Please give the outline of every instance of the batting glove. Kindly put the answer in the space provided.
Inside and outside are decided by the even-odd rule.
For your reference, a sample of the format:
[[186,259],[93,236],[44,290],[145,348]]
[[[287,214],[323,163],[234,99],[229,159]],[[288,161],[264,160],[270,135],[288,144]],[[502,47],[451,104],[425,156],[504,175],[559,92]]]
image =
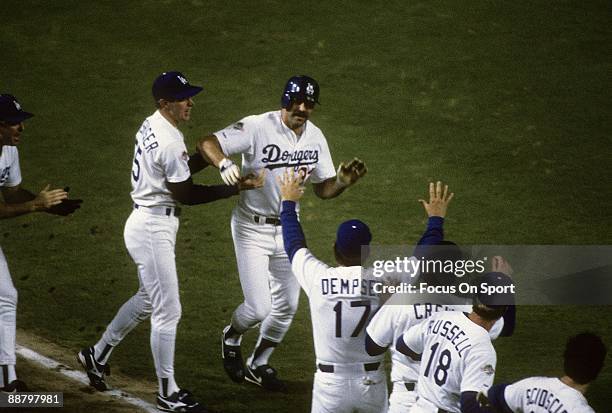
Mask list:
[[240,170],[230,159],[224,158],[219,164],[219,168],[220,174],[223,180],[226,185],[231,186],[235,185],[239,182],[240,174]]

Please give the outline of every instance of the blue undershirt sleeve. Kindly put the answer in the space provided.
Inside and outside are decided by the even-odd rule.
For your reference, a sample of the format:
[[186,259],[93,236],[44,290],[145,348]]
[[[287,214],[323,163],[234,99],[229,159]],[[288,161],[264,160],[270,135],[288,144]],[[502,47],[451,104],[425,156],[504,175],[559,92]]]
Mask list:
[[296,207],[296,203],[292,201],[283,201],[280,218],[282,227],[283,238],[285,250],[291,262],[296,252],[302,248],[306,248],[306,241],[300,224],[297,218]]

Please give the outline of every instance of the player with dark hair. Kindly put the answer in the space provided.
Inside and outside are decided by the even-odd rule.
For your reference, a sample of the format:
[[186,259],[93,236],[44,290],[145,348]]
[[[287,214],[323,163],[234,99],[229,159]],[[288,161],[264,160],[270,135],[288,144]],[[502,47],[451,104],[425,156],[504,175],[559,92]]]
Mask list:
[[[241,194],[239,202],[232,215],[231,226],[238,269],[244,300],[233,313],[230,324],[223,329],[222,344],[223,366],[229,377],[236,382],[247,381],[273,391],[284,391],[287,387],[277,376],[277,372],[269,363],[269,358],[288,330],[298,306],[300,286],[292,275],[291,266],[284,249],[280,226],[281,196],[276,180],[289,167],[300,173],[305,182],[312,182],[315,195],[322,199],[334,198],[365,175],[367,169],[364,163],[356,158],[348,164],[341,163],[336,173],[326,138],[321,130],[309,120],[319,100],[320,89],[318,84],[311,76],[292,76],[285,85],[281,98],[281,109],[247,117],[199,141],[198,148],[204,158],[219,169],[223,181],[229,185],[234,184],[240,176],[262,168],[266,168],[270,176],[263,188]],[[260,323],[259,337],[245,368],[240,347],[243,333]],[[242,171],[230,159],[230,155],[242,155]]]
[[[9,94],[0,94],[0,186],[4,202],[0,202],[0,218],[10,218],[29,213],[42,211],[58,215],[67,216],[80,207],[81,200],[69,200],[67,190],[57,189],[51,190],[48,184],[37,196],[21,186],[22,179],[17,146],[20,142],[22,133],[25,127],[23,122],[32,117],[33,113],[25,112],[15,97]],[[0,391],[6,392],[27,391],[27,385],[22,381],[17,379],[15,367],[16,361],[15,351],[16,311],[18,294],[12,282],[5,256],[0,248]]]
[[177,327],[181,316],[181,307],[175,257],[175,248],[181,210],[177,203],[189,205],[203,204],[236,195],[243,190],[263,186],[263,173],[258,176],[248,175],[231,186],[219,185],[213,186],[195,185],[191,176],[208,165],[199,154],[188,156],[184,138],[178,126],[190,119],[194,96],[202,91],[202,87],[191,85],[182,73],[173,71],[161,73],[153,83],[152,92],[157,110],[144,121],[136,134],[133,163],[131,174],[133,209],[125,225],[124,238],[127,249],[136,265],[140,285],[138,290],[119,310],[97,343],[80,351],[76,357],[87,373],[91,385],[102,392],[108,388],[105,377],[108,367],[107,362],[113,350],[133,328],[149,317],[151,322],[151,334],[150,341],[159,387],[157,398],[157,409],[172,412],[205,412],[204,408],[188,390],[179,387],[175,380],[174,369],[174,356]]
[[563,355],[564,361],[564,374],[561,378],[549,377],[533,377],[524,379],[512,384],[497,384],[487,391],[487,398],[481,397],[482,404],[493,406],[500,412],[506,413],[519,412],[548,413],[552,412],[559,413],[595,413],[584,396],[589,386],[597,377],[603,367],[607,351],[606,347],[599,336],[589,332],[585,332],[569,338]]

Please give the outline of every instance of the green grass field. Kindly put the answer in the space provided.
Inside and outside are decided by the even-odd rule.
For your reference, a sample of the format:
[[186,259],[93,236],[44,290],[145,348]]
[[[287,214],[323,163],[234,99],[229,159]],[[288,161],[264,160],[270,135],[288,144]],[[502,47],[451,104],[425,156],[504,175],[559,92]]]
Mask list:
[[[0,42],[2,57],[0,89],[15,94],[36,117],[27,123],[20,149],[24,186],[35,191],[47,184],[72,187],[72,196],[86,200],[80,212],[66,219],[38,214],[2,221],[2,246],[20,295],[17,325],[74,351],[96,340],[119,307],[137,288],[136,270],[123,245],[123,226],[131,207],[129,178],[135,133],[143,119],[155,110],[149,89],[157,73],[178,69],[206,89],[196,100],[191,122],[183,128],[189,149],[194,147],[197,138],[248,115],[278,108],[282,86],[289,76],[305,72],[320,81],[322,102],[312,119],[326,134],[335,163],[358,156],[366,161],[370,171],[363,181],[335,200],[321,201],[309,192],[303,203],[302,221],[312,251],[332,263],[331,247],[338,222],[355,216],[371,224],[375,244],[415,243],[426,220],[417,199],[424,195],[428,180],[444,179],[456,193],[446,225],[448,237],[465,244],[611,244],[612,74],[612,15],[609,1],[367,1],[311,3],[177,0],[124,2],[4,0]],[[176,366],[178,383],[192,390],[210,407],[223,412],[309,412],[314,361],[308,307],[305,299],[286,339],[271,360],[291,387],[288,395],[267,394],[252,386],[232,384],[221,369],[218,337],[241,296],[229,226],[234,199],[185,210],[176,250],[184,312],[177,339]],[[531,375],[560,374],[562,348],[567,335],[587,329],[597,330],[612,347],[612,307],[520,307],[515,337],[497,341],[499,382]],[[113,354],[112,367],[135,378],[155,380],[146,323],[132,333]],[[607,411],[612,403],[612,361],[588,393],[595,411]],[[201,172],[198,182],[221,183],[218,173],[213,169]]]

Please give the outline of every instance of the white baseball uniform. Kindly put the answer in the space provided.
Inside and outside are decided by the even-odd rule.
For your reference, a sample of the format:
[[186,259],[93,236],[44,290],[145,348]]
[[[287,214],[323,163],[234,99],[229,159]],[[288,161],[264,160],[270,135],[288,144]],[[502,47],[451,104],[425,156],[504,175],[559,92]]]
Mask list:
[[276,180],[290,166],[301,172],[314,183],[319,183],[335,176],[335,170],[326,140],[322,132],[311,121],[306,121],[303,132],[299,137],[281,121],[281,111],[274,111],[248,117],[215,133],[223,152],[227,156],[242,154],[242,176],[266,168],[268,173],[263,188],[240,192],[240,201],[232,213],[231,227],[244,301],[233,313],[232,324],[238,331],[243,332],[261,322],[260,337],[279,343],[283,338],[290,325],[297,308],[299,296],[299,286],[291,272],[291,267],[284,249],[279,217],[281,208],[281,195]]
[[378,307],[379,301],[373,286],[377,280],[366,274],[362,276],[362,267],[330,267],[313,256],[307,248],[301,248],[295,254],[292,261],[293,273],[309,298],[317,367],[313,388],[312,413],[379,413],[387,411],[387,393],[386,376],[382,366],[384,355],[372,357],[365,352],[365,328]]
[[[469,305],[412,304],[414,305],[400,304],[404,298],[396,294],[389,299],[377,312],[368,326],[366,331],[370,338],[381,347],[389,347],[392,363],[391,378],[393,385],[391,394],[389,398],[389,413],[408,412],[415,402],[417,397],[416,386],[419,374],[420,362],[414,360],[399,352],[395,346],[396,340],[410,328],[422,322],[438,312],[445,311],[470,312],[473,306]],[[493,339],[497,338],[503,328],[503,318],[500,318],[488,334]]]
[[514,412],[537,413],[594,413],[583,394],[562,382],[559,378],[547,377],[530,377],[507,386],[504,391],[504,398],[508,407]]
[[461,413],[460,398],[462,392],[471,391],[485,391],[493,384],[496,361],[496,354],[487,331],[469,319],[465,313],[454,311],[443,311],[435,314],[423,322],[410,328],[403,336],[404,343],[413,351],[421,355],[417,390],[418,398],[410,413],[435,413],[440,409],[456,413]]
[[[16,312],[18,296],[17,292],[13,284],[5,256],[0,247],[0,365],[16,365],[15,346],[16,322]],[[20,184],[22,179],[21,174],[17,147],[4,145],[0,147],[1,151],[0,160],[0,187],[14,187]],[[9,378],[9,382],[15,378]]]
[[137,266],[140,287],[136,294],[123,305],[104,333],[101,342],[115,347],[137,325],[149,316],[151,317],[151,345],[157,376],[161,378],[174,377],[174,350],[177,325],[181,316],[181,305],[179,299],[178,281],[175,262],[175,245],[179,221],[176,216],[176,204],[165,182],[177,183],[185,181],[190,177],[188,162],[189,158],[182,133],[162,116],[161,112],[157,111],[145,120],[137,133],[131,180],[133,189],[131,194],[135,207],[125,225],[124,238],[127,249]]

